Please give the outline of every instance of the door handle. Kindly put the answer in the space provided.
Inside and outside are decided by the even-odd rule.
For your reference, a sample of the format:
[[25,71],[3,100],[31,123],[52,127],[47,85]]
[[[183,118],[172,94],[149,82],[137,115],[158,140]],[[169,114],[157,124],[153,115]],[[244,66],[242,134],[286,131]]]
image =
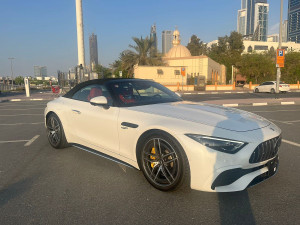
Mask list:
[[81,112],[77,110],[73,109],[72,110],[72,111],[78,114],[81,114]]

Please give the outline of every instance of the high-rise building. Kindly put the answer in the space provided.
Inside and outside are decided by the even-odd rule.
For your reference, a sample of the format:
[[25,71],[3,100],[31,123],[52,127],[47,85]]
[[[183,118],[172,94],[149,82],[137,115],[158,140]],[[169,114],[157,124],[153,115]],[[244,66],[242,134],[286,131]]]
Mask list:
[[90,34],[89,41],[90,57],[90,65],[92,70],[94,69],[97,64],[98,66],[98,51],[97,38],[97,34],[96,36],[93,32],[91,36]]
[[300,43],[300,0],[289,0],[288,7],[288,41],[297,42],[295,43]]
[[34,66],[34,76],[37,77],[47,77],[47,67],[45,66]]
[[168,53],[169,50],[173,47],[172,44],[173,35],[172,37],[172,31],[167,30],[163,30],[165,31],[162,31],[162,54],[164,54]]
[[257,33],[256,41],[267,41],[268,27],[268,20],[269,8],[269,4],[265,3],[256,3],[255,6],[254,26],[255,30],[254,33],[258,32]]
[[241,8],[238,12],[237,31],[243,35],[246,36],[251,37],[256,33],[260,39],[261,40],[262,39],[266,40],[267,38],[267,33],[264,35],[265,32],[267,32],[268,18],[269,5],[267,4],[267,0],[241,0]]
[[154,46],[153,51],[154,52],[156,53],[157,51],[157,37],[156,28],[156,24],[155,24],[151,26],[150,37],[151,40],[152,38],[154,42],[153,45]]

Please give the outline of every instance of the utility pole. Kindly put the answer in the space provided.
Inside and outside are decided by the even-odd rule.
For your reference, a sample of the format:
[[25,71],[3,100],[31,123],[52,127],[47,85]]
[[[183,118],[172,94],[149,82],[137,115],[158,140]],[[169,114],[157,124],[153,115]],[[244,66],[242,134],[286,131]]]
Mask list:
[[11,86],[13,89],[13,63],[12,63],[15,58],[11,57],[12,58],[8,58],[11,62],[11,72],[12,82]]
[[[282,47],[282,25],[283,9],[283,0],[281,0],[280,16],[280,20],[279,35],[279,42],[278,49],[281,49]],[[280,93],[279,92],[280,78],[281,74],[281,70],[279,66],[280,65],[277,65],[277,69],[276,86],[276,94]]]

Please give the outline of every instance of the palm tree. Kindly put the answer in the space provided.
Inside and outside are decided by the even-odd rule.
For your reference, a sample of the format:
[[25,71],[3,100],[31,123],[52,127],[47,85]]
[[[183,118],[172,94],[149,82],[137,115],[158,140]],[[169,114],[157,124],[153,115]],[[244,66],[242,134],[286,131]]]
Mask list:
[[149,53],[153,52],[154,44],[154,40],[147,37],[145,39],[141,38],[143,37],[139,38],[134,37],[132,38],[136,45],[130,45],[128,46],[134,50],[127,50],[123,51],[120,55],[120,59],[122,63],[122,69],[128,71],[128,75],[131,76],[133,75],[135,65],[148,65],[152,66],[159,65],[164,65],[163,60],[162,62],[161,54],[158,53],[154,55]]

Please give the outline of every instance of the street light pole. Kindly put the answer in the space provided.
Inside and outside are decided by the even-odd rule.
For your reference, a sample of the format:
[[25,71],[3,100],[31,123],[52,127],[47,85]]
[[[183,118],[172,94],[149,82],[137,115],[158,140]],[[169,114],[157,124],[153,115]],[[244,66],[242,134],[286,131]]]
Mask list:
[[[279,42],[278,49],[281,49],[282,47],[282,26],[283,10],[283,0],[281,0],[280,17],[279,35]],[[277,95],[279,93],[279,89],[280,81],[281,71],[279,65],[277,65],[277,69],[276,86],[276,91]]]

